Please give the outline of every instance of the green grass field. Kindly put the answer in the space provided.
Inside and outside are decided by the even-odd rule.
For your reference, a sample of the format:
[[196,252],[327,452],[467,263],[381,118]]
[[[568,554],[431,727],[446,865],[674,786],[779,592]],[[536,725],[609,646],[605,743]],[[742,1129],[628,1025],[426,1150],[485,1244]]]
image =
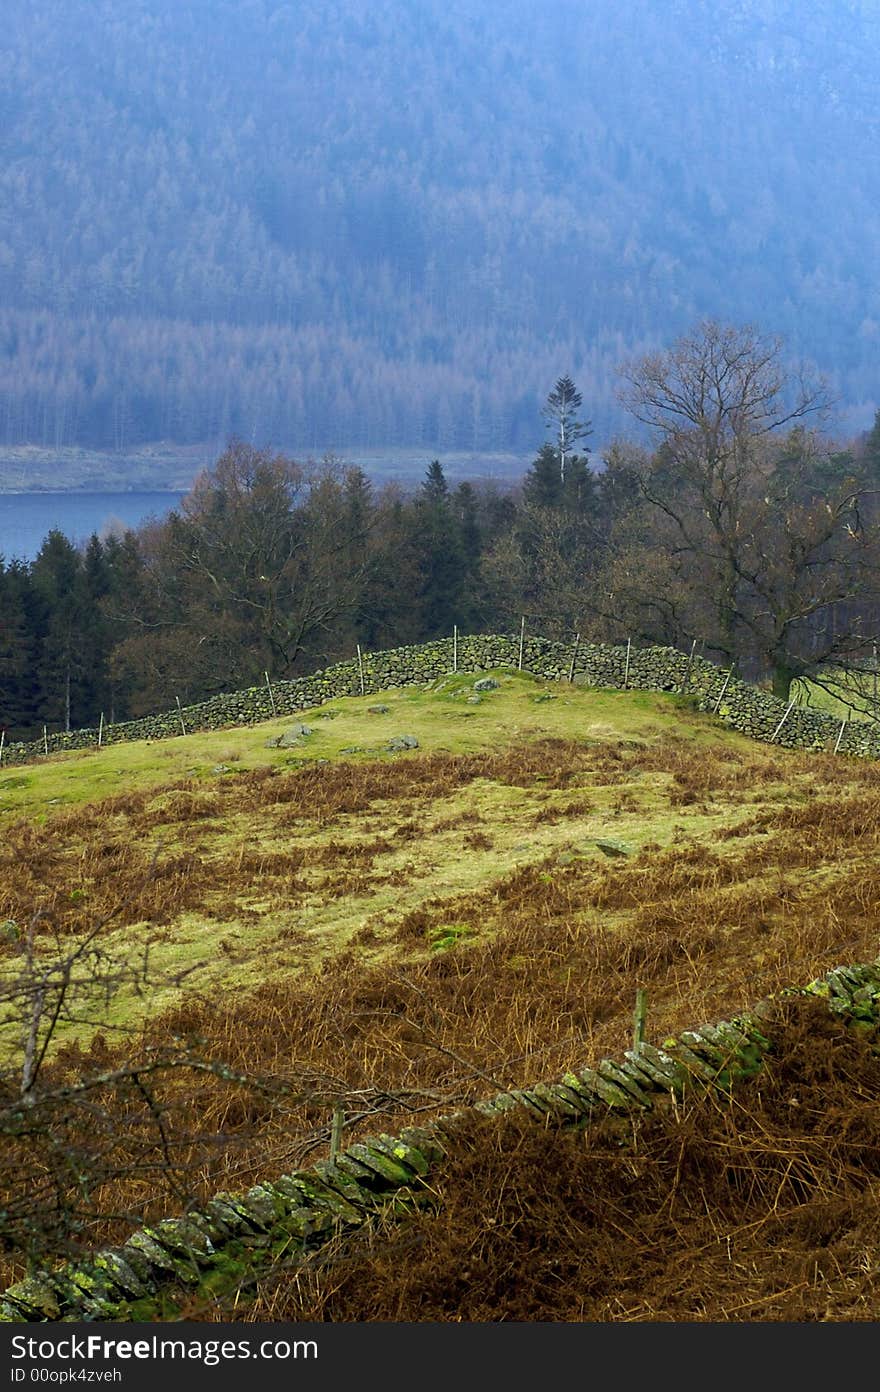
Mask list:
[[[137,741],[55,755],[42,762],[0,770],[0,820],[21,815],[42,822],[55,811],[111,796],[122,789],[135,793],[186,778],[209,783],[220,776],[271,766],[287,769],[322,760],[360,761],[398,758],[384,747],[394,735],[413,734],[423,751],[456,754],[493,749],[515,740],[546,736],[577,739],[632,738],[649,742],[674,731],[702,744],[738,740],[692,710],[689,701],[653,693],[586,690],[566,683],[538,681],[526,674],[503,669],[487,674],[452,674],[423,688],[403,688],[372,696],[344,698],[300,713],[251,726],[151,741]],[[271,750],[266,743],[301,722],[314,731],[294,749]],[[481,675],[495,676],[500,688],[477,696],[472,687]],[[370,715],[370,706],[387,704],[388,714]]]
[[793,692],[797,697],[799,703],[838,717],[859,720],[876,720],[880,711],[878,704],[878,677],[872,673],[849,674],[841,669],[831,669],[824,675],[822,683],[809,680],[798,681]]

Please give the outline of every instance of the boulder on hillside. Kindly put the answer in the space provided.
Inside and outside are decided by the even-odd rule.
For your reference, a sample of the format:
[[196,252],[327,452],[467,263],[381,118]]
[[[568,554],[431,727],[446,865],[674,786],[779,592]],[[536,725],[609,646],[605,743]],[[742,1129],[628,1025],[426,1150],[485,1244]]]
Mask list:
[[298,722],[279,736],[266,741],[266,748],[291,748],[296,746],[313,733],[312,727]]
[[632,852],[632,848],[624,842],[611,838],[594,838],[594,845],[608,857],[624,857],[629,856]]
[[419,741],[415,736],[406,734],[394,737],[388,741],[386,748],[391,752],[397,752],[408,749],[414,749],[419,747]]
[[475,681],[473,685],[473,689],[479,692],[492,690],[500,687],[499,681],[491,677],[487,677]]

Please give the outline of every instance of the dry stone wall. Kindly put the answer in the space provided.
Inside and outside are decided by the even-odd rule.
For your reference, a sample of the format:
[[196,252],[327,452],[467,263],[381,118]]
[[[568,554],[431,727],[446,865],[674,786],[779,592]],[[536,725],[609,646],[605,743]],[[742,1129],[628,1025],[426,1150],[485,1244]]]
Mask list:
[[[8,744],[3,751],[3,764],[28,763],[55,752],[142,739],[156,739],[266,721],[277,715],[290,715],[338,698],[425,684],[454,670],[481,671],[521,665],[519,636],[473,635],[368,654],[301,677],[246,689],[161,714],[109,726],[48,735],[46,740]],[[607,688],[683,692],[693,695],[700,709],[716,714],[720,722],[753,738],[793,748],[831,751],[866,758],[880,758],[880,731],[866,721],[843,722],[830,715],[801,706],[788,710],[785,702],[728,674],[703,658],[690,658],[675,648],[569,644],[528,636],[523,643],[522,668],[538,677],[555,681],[572,677],[577,683]]]
[[[404,1128],[397,1137],[382,1134],[357,1143],[315,1166],[254,1186],[243,1194],[219,1193],[201,1210],[136,1231],[126,1242],[56,1271],[35,1273],[0,1293],[0,1322],[147,1321],[173,1318],[186,1294],[218,1295],[235,1290],[242,1280],[268,1270],[283,1252],[287,1262],[317,1249],[333,1235],[356,1228],[388,1210],[404,1212],[436,1193],[436,1173],[449,1145],[449,1132],[466,1112],[456,1112],[427,1127]],[[744,1015],[682,1033],[659,1048],[644,1042],[617,1060],[608,1059],[566,1074],[557,1082],[504,1092],[475,1105],[474,1110],[491,1116],[521,1108],[544,1126],[583,1127],[598,1116],[646,1111],[691,1089],[728,1091],[740,1081],[759,1072],[772,1043],[768,1030],[775,1008],[772,996]],[[780,995],[816,995],[852,1026],[880,1024],[880,961],[837,968],[805,987],[785,989]]]

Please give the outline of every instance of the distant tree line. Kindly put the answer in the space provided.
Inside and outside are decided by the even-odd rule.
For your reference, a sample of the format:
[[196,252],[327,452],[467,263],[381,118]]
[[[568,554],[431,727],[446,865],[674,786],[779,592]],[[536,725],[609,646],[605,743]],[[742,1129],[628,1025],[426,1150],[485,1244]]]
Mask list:
[[[541,393],[561,362],[573,365],[602,439],[621,426],[612,381],[623,344],[652,345],[702,312],[772,314],[791,336],[835,367],[840,393],[856,411],[874,403],[880,310],[870,243],[880,192],[876,147],[876,8],[849,0],[809,0],[788,24],[763,0],[709,7],[697,0],[638,9],[610,0],[537,8],[528,0],[475,7],[471,0],[391,0],[365,8],[362,0],[227,0],[221,9],[188,0],[125,0],[123,21],[117,0],[5,0],[0,122],[0,446],[125,450],[151,440],[217,446],[235,433],[304,454],[330,448],[417,446],[426,452],[528,450]],[[847,218],[817,218],[820,207],[846,207]]]
[[331,456],[312,466],[234,438],[167,519],[76,548],[57,530],[47,536],[34,562],[0,563],[0,721],[9,739],[134,717],[274,678],[290,677],[351,656],[357,644],[368,651],[469,631],[512,631],[524,616],[531,630],[550,636],[599,641],[659,642],[694,647],[787,696],[794,679],[842,664],[874,664],[880,611],[880,412],[872,432],[846,446],[832,442],[820,428],[828,404],[823,386],[784,370],[781,341],[753,330],[705,322],[663,352],[639,358],[621,368],[621,401],[650,432],[649,447],[618,439],[592,468],[580,393],[570,376],[559,377],[542,410],[548,436],[519,485],[504,489],[486,482],[449,484],[440,461],[432,460],[417,490],[373,486],[363,471]]

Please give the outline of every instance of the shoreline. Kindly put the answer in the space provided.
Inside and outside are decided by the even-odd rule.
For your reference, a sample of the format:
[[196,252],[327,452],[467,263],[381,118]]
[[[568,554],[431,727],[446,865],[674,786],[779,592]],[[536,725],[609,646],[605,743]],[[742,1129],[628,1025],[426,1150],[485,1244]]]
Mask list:
[[[62,494],[168,492],[188,492],[200,472],[214,464],[226,445],[177,446],[162,442],[123,452],[100,451],[74,447],[59,450],[27,445],[0,450],[0,496],[31,494]],[[386,448],[336,447],[304,452],[270,445],[265,448],[305,463],[317,463],[326,458],[360,469],[379,486],[387,483],[414,484],[420,482],[432,460],[439,459],[450,483],[483,479],[506,484],[520,480],[540,444],[539,440],[533,451],[522,454],[503,451],[442,451],[435,447],[395,446]]]

